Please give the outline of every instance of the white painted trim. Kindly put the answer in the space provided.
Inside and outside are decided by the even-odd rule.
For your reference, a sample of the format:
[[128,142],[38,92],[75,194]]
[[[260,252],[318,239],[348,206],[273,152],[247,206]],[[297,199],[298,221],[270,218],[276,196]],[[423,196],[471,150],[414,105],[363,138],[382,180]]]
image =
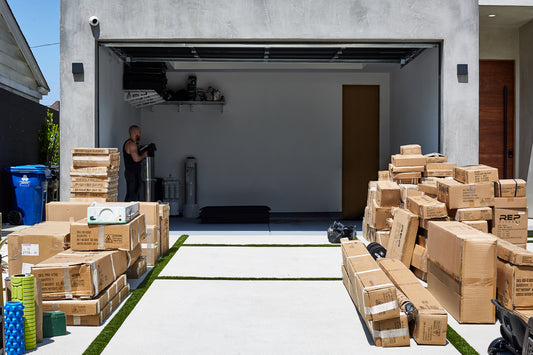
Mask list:
[[37,91],[31,89],[21,84],[10,79],[0,75],[0,88],[4,89],[10,92],[12,92],[31,100],[37,102],[42,98],[42,95]]

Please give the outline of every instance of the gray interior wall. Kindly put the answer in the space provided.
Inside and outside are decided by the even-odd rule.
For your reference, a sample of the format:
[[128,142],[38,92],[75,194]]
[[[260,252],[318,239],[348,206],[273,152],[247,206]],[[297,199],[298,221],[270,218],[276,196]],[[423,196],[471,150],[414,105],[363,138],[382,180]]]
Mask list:
[[[186,156],[195,156],[198,160],[198,197],[200,206],[213,205],[266,204],[275,212],[341,212],[342,189],[342,85],[380,85],[380,116],[384,144],[388,142],[389,90],[389,75],[385,73],[361,73],[345,71],[293,71],[206,71],[196,73],[199,87],[206,88],[212,86],[220,89],[227,99],[223,114],[218,107],[194,107],[192,113],[186,105],[178,113],[176,105],[156,106],[152,109],[142,109],[141,120],[144,142],[155,142],[158,148],[155,159],[156,175],[161,177],[176,176],[183,182],[183,164]],[[184,86],[189,73],[167,73],[170,87],[179,88]],[[384,162],[389,160],[389,152],[381,148],[381,157]]]
[[[129,136],[128,130],[130,125],[140,125],[140,111],[124,101],[124,96],[122,88],[123,66],[122,62],[106,48],[101,48],[99,52],[99,80],[100,84],[99,97],[99,147],[117,147],[122,154],[122,145]],[[121,154],[121,165],[119,175],[119,201],[123,201],[125,197],[126,191],[123,156]]]
[[439,152],[438,139],[439,129],[438,125],[439,105],[439,84],[438,71],[439,53],[438,48],[427,49],[412,62],[402,68],[396,65],[392,70],[390,78],[391,82],[391,96],[390,145],[392,154],[399,153],[400,145],[413,143],[422,145],[423,153]]
[[520,50],[520,70],[519,74],[520,80],[520,95],[523,99],[520,102],[520,115],[519,122],[520,126],[519,135],[519,166],[518,177],[526,179],[527,177],[533,139],[533,100],[530,99],[533,97],[533,48],[533,20],[527,24],[521,27],[519,32]]

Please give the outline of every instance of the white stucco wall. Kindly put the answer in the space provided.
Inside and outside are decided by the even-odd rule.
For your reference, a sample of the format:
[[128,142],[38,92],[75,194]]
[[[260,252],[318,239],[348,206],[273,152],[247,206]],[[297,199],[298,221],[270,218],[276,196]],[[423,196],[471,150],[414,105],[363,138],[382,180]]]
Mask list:
[[[372,0],[340,0],[335,2],[324,0],[300,0],[294,1],[272,0],[260,2],[245,0],[222,1],[215,6],[211,0],[160,0],[157,7],[140,0],[81,0],[77,1],[61,0],[61,99],[62,103],[61,128],[61,170],[64,177],[68,176],[68,170],[71,163],[70,148],[77,146],[91,146],[96,144],[96,57],[95,40],[167,40],[176,41],[279,40],[302,41],[309,40],[332,41],[442,41],[442,72],[441,139],[443,152],[459,164],[477,163],[478,158],[478,41],[478,4],[476,0],[456,0],[444,2],[440,0],[386,0],[377,2]],[[74,81],[70,69],[71,63],[77,61],[84,62],[85,73],[83,81]],[[459,62],[470,65],[468,83],[459,83],[456,73],[456,66]],[[92,30],[87,20],[94,15],[100,18],[100,27]],[[61,198],[68,196],[69,179],[62,178]]]

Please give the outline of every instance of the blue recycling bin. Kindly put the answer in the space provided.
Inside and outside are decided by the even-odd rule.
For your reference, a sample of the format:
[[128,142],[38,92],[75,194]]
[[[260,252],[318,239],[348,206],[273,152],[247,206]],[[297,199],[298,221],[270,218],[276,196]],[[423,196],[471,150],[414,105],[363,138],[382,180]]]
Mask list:
[[11,174],[11,179],[13,190],[13,208],[22,214],[22,221],[24,225],[31,225],[42,222],[45,217],[45,207],[47,196],[47,182],[51,177],[51,171],[45,165],[25,165],[23,166],[12,166],[5,169]]

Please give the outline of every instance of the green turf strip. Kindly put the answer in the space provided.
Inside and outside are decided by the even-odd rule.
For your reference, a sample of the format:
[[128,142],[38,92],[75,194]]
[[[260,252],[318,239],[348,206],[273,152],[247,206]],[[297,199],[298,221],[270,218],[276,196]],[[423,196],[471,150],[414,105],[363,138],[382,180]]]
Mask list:
[[183,245],[188,236],[184,235],[179,238],[169,250],[156,264],[137,288],[130,292],[130,296],[121,308],[107,325],[88,347],[83,354],[95,355],[101,353],[125,320],[143,296],[153,282],[153,281],[157,279],[159,274],[182,245]]
[[249,277],[204,277],[182,276],[161,276],[156,278],[159,280],[212,280],[235,281],[341,281],[342,278],[331,277],[331,278],[326,277],[322,277],[294,278],[286,278],[264,277],[255,278]]
[[340,244],[184,244],[183,247],[340,247]]
[[466,355],[470,355],[479,354],[468,342],[455,331],[452,327],[448,325],[447,328],[447,338],[450,343],[462,354]]

